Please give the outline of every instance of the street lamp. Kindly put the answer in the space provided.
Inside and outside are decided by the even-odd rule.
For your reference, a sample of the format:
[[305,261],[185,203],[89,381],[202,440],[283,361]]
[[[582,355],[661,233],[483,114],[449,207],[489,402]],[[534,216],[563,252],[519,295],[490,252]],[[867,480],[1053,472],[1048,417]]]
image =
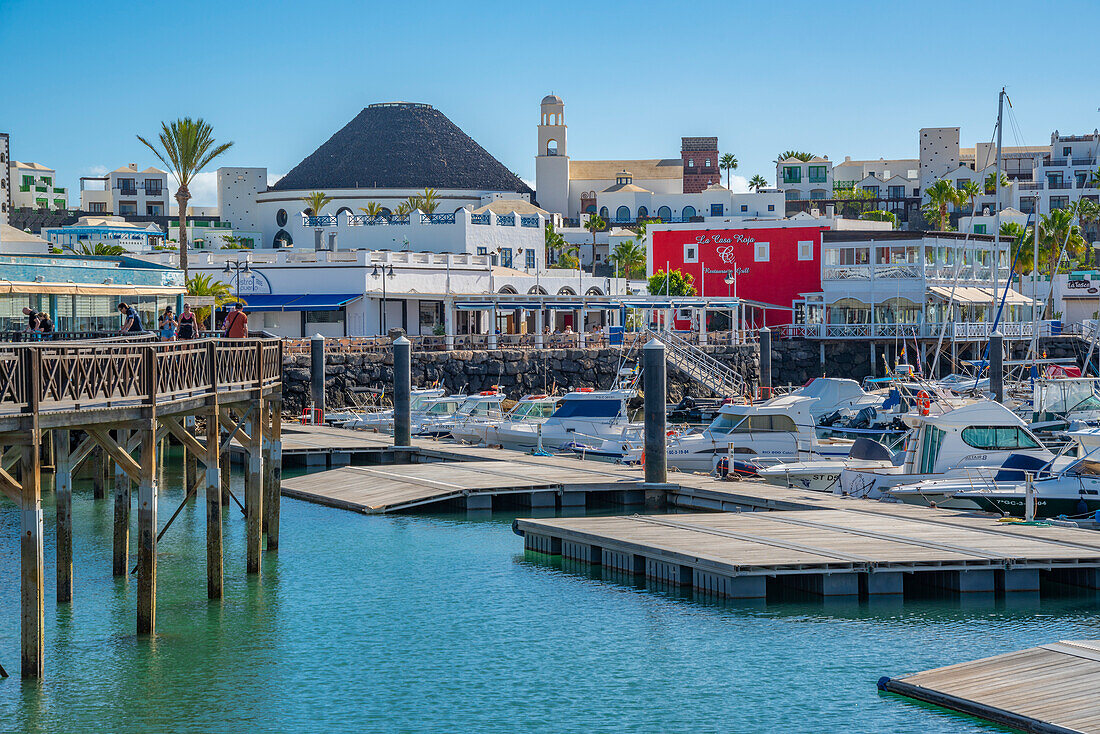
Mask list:
[[379,325],[380,323],[380,335],[384,337],[387,333],[386,322],[386,302],[387,298],[386,279],[393,279],[395,276],[392,264],[387,267],[383,266],[380,271],[378,264],[374,266],[371,276],[377,281],[380,277],[382,281],[382,300],[380,306]]
[[[727,297],[730,297],[730,286],[733,285],[734,294],[736,294],[737,270],[736,262],[734,259],[732,274],[725,277],[724,281],[727,285]],[[731,309],[731,329],[736,339],[740,329],[740,324],[735,309]],[[737,304],[737,311],[740,308],[740,304]]]
[[222,272],[227,275],[234,276],[236,296],[237,300],[240,301],[240,275],[243,273],[247,275],[251,275],[250,261],[246,258],[243,264],[239,259],[234,262],[230,262],[227,258],[226,264]]

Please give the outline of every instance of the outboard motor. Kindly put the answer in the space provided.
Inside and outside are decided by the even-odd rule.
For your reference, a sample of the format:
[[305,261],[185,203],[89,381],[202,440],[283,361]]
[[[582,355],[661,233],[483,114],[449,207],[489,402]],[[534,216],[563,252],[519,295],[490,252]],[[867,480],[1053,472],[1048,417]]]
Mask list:
[[853,417],[849,424],[849,427],[854,428],[864,428],[869,427],[876,414],[875,408],[869,406],[862,409]]

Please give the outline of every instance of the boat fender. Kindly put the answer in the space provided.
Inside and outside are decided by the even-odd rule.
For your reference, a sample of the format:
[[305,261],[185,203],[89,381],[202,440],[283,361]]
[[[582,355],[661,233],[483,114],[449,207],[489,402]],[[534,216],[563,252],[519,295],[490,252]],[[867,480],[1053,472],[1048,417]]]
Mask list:
[[518,519],[514,519],[512,523],[511,528],[513,533],[520,537],[524,537],[524,533],[518,526]]
[[889,676],[881,676],[877,682],[877,686],[878,690],[884,691],[888,690],[887,686],[891,679]]

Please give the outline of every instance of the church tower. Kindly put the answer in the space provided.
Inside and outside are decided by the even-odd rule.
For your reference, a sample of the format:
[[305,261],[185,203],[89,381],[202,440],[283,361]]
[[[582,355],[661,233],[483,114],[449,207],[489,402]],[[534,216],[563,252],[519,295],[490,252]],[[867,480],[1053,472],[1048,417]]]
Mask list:
[[540,207],[552,213],[560,213],[565,216],[569,217],[569,163],[566,144],[566,126],[564,122],[564,104],[560,97],[550,94],[541,101],[541,116],[538,128],[538,151],[536,157],[536,198]]

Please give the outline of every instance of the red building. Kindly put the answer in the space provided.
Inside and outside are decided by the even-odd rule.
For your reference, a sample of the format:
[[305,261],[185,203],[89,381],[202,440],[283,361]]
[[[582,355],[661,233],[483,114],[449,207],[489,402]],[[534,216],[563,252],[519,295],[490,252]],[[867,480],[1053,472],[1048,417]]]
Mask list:
[[[701,224],[677,225],[649,225],[649,274],[665,269],[678,270],[693,277],[698,295],[717,299],[735,295],[744,300],[778,307],[765,310],[768,326],[791,323],[792,306],[801,294],[821,292],[821,232],[829,228],[821,226],[793,226],[787,222],[761,222],[750,228],[709,228]],[[725,282],[736,271],[736,286]]]

